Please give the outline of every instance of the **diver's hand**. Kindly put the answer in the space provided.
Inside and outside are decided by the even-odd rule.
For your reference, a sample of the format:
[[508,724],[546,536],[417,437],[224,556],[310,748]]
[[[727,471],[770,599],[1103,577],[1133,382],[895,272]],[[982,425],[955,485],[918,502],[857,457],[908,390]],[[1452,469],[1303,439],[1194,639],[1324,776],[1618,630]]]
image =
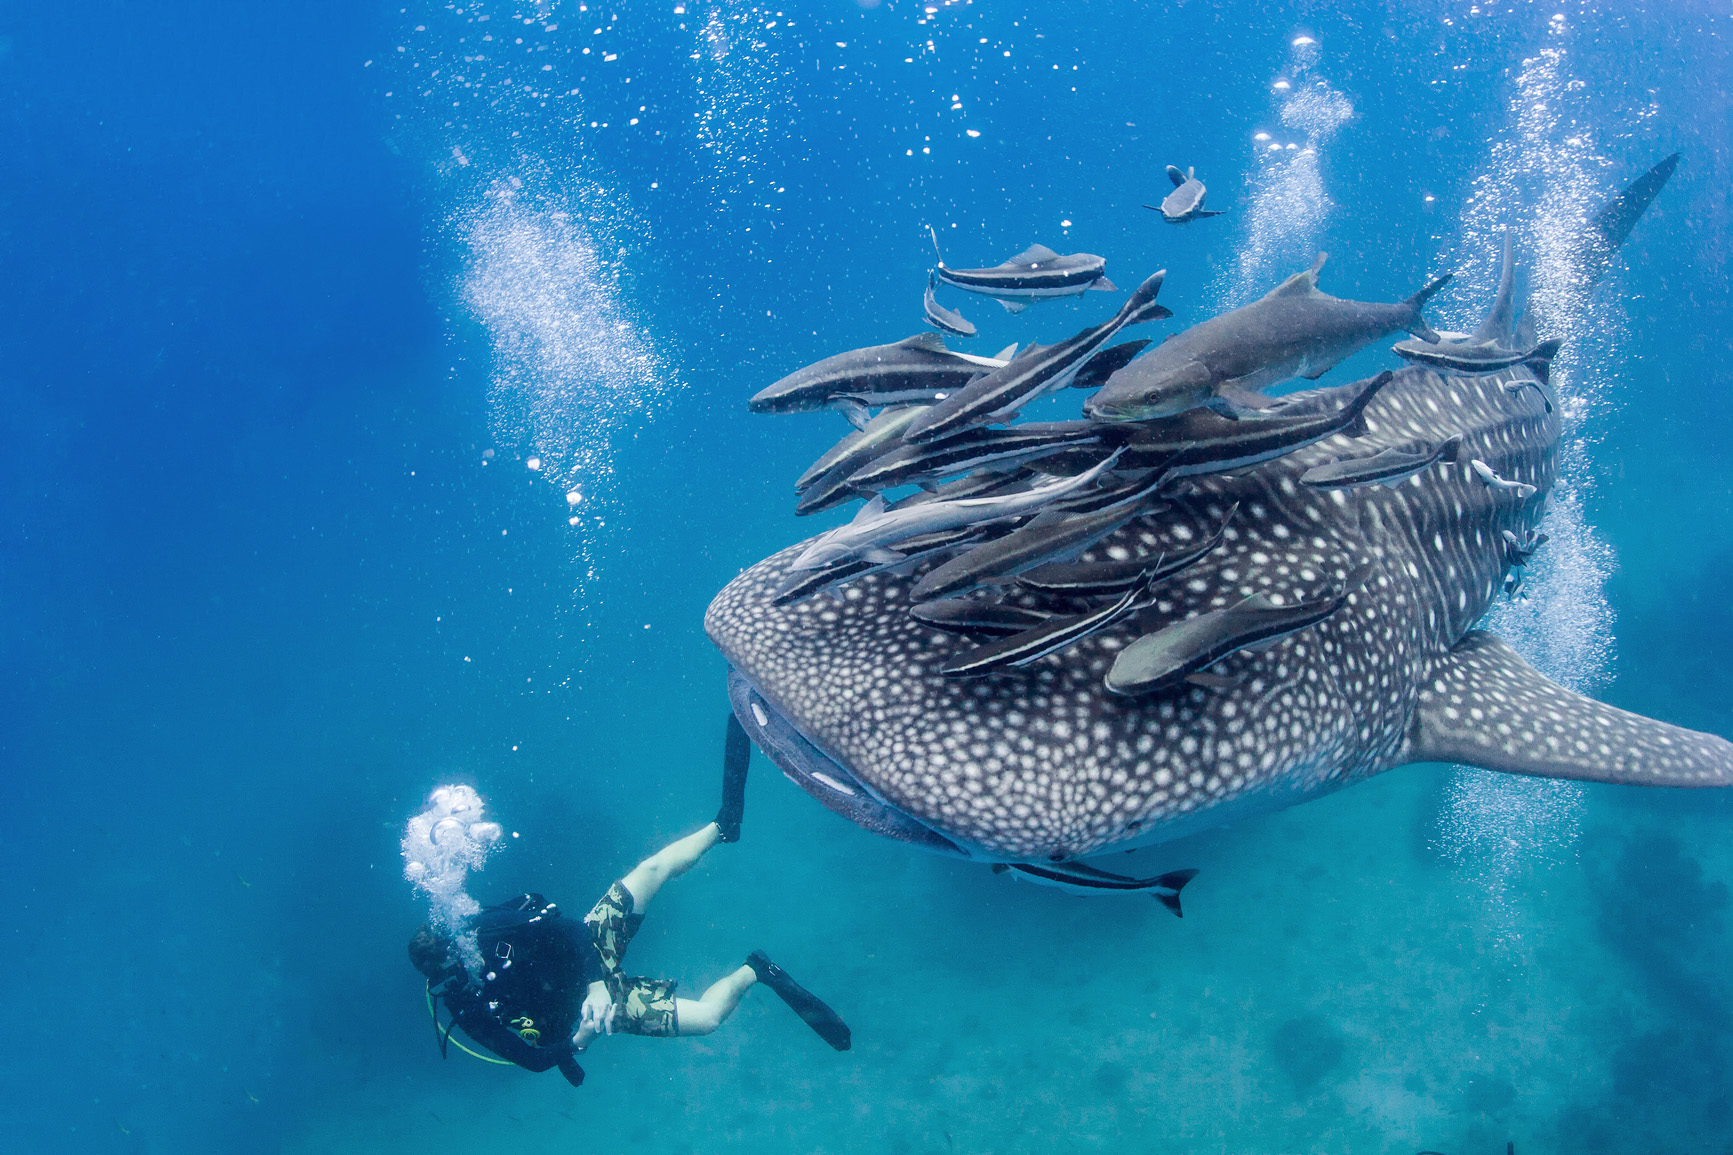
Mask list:
[[586,1030],[592,1035],[611,1034],[616,1010],[612,997],[605,983],[599,981],[591,984],[581,1009],[580,1030]]

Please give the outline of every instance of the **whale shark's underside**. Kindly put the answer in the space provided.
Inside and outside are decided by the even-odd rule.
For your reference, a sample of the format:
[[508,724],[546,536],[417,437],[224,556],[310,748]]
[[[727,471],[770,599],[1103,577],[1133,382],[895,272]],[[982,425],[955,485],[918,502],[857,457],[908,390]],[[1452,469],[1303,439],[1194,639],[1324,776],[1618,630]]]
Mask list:
[[[1556,476],[1560,427],[1549,389],[1521,365],[1492,375],[1448,378],[1426,368],[1403,368],[1369,405],[1364,437],[1335,436],[1238,475],[1199,478],[1170,504],[1134,519],[1078,557],[1083,562],[1180,552],[1216,531],[1237,504],[1217,550],[1156,588],[1157,600],[1132,618],[1028,666],[963,681],[942,676],[940,666],[976,643],[911,618],[909,591],[933,563],[869,575],[790,606],[772,604],[800,545],[758,563],[729,584],[710,605],[705,627],[732,667],[731,696],[740,719],[760,747],[820,801],[865,826],[926,848],[992,862],[1062,861],[1122,844],[1151,843],[1315,796],[1409,762],[1457,762],[1495,770],[1589,781],[1674,786],[1721,786],[1733,781],[1733,744],[1597,703],[1547,680],[1497,637],[1471,628],[1498,595],[1512,559],[1505,534],[1528,541]],[[1116,654],[1141,634],[1259,593],[1277,606],[1324,598],[1354,578],[1362,582],[1336,614],[1259,652],[1239,652],[1212,666],[1210,681],[1144,697],[1121,697],[1103,686]],[[1309,468],[1342,457],[1461,435],[1456,463],[1442,462],[1390,488],[1315,490],[1298,481]],[[1534,493],[1489,487],[1469,465],[1475,459]],[[1007,599],[1041,606],[1033,590]]]

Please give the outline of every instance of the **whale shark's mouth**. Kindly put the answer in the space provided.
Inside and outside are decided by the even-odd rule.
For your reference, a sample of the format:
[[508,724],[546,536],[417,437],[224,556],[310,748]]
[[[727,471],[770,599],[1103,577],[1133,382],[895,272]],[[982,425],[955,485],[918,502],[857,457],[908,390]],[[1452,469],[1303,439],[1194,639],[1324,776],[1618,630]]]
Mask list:
[[937,832],[880,798],[844,765],[814,744],[738,670],[730,667],[727,687],[734,712],[751,740],[790,779],[827,808],[870,831],[933,852],[966,859],[983,858]]

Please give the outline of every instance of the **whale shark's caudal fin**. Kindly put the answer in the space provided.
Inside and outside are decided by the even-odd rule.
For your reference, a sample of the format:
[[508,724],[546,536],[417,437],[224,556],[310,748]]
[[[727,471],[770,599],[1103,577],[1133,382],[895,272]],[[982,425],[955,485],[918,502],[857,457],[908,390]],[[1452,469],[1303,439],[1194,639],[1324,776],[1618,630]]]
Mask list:
[[1678,165],[1680,154],[1674,153],[1663,159],[1628,186],[1602,209],[1583,241],[1580,257],[1583,275],[1587,284],[1592,285],[1602,279],[1611,267],[1612,258],[1655,197],[1665,185]]
[[1531,667],[1515,650],[1491,633],[1471,630],[1438,664],[1424,685],[1401,757],[1401,762],[1454,762],[1503,772],[1586,781],[1677,787],[1715,787],[1733,784],[1733,744],[1719,737],[1685,729],[1611,707],[1559,686]]

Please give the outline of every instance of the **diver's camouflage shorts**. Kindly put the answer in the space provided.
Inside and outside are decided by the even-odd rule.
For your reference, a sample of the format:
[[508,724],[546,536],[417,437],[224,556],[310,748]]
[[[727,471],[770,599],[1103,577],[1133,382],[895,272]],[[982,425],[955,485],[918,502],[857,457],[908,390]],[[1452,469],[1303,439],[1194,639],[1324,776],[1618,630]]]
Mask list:
[[679,1034],[675,992],[677,981],[628,976],[621,971],[627,947],[643,922],[643,915],[633,912],[634,900],[621,882],[616,881],[584,918],[607,975],[605,979],[616,1007],[615,1029],[622,1032],[654,1037],[673,1037]]

